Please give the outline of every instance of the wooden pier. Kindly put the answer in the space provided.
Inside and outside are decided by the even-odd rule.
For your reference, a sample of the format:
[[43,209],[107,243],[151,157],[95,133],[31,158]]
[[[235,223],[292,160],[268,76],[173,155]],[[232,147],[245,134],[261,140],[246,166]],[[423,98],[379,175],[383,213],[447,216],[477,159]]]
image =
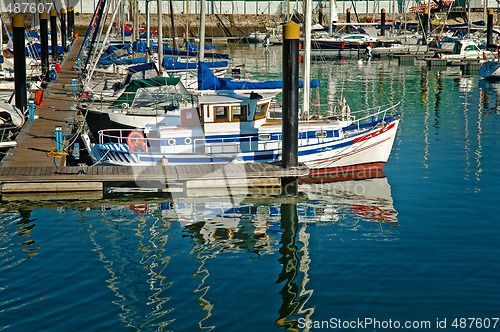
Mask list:
[[0,168],[8,167],[10,168],[36,166],[42,167],[59,166],[63,166],[65,161],[64,156],[56,158],[47,153],[56,145],[53,136],[56,127],[62,127],[63,132],[63,136],[71,133],[74,118],[76,114],[76,110],[73,106],[74,100],[72,93],[72,79],[76,78],[77,74],[73,69],[77,57],[82,43],[82,39],[78,39],[71,45],[71,49],[64,60],[61,65],[61,71],[57,75],[56,81],[51,82],[44,92],[44,105],[36,107],[35,115],[39,117],[32,122],[27,122],[18,136],[17,141],[18,146],[14,149],[2,159]]
[[54,135],[56,127],[62,127],[63,137],[71,136],[77,113],[72,87],[72,80],[78,76],[74,67],[81,44],[81,39],[74,42],[62,65],[56,81],[50,83],[44,94],[44,106],[38,106],[35,113],[39,117],[32,122],[27,123],[18,136],[18,146],[10,151],[2,160],[0,166],[1,199],[42,200],[51,197],[58,199],[73,199],[94,197],[101,198],[104,189],[113,186],[156,188],[160,191],[175,191],[190,192],[195,196],[210,196],[230,189],[233,193],[236,187],[245,190],[253,188],[279,188],[283,177],[295,177],[307,175],[309,171],[305,166],[287,170],[278,165],[231,163],[224,165],[160,166],[143,167],[111,166],[66,166],[66,155],[50,153],[56,146]]
[[[242,188],[246,191],[257,188],[259,192],[264,188],[280,188],[282,177],[298,177],[308,175],[309,169],[303,165],[293,169],[284,169],[278,165],[259,163],[230,163],[223,165],[198,165],[133,167],[121,166],[82,166],[60,167],[6,167],[0,168],[0,181],[2,185],[2,200],[7,195],[15,195],[16,199],[25,200],[29,197],[37,197],[41,199],[47,199],[47,193],[58,193],[55,198],[73,198],[75,193],[80,196],[85,197],[92,195],[102,197],[102,192],[105,188],[115,186],[147,188],[156,188],[160,191],[169,192],[183,192],[191,196],[213,196],[230,188],[233,193],[236,188]],[[97,192],[92,194],[88,192]]]

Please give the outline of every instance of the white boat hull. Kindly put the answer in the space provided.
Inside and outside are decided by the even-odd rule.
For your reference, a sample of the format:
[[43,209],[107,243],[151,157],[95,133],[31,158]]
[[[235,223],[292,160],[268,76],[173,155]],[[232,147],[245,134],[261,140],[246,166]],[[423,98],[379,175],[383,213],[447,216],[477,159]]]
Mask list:
[[482,78],[494,80],[500,80],[500,62],[497,60],[491,60],[493,61],[488,61],[482,64],[481,68],[480,66],[479,74]]
[[[174,145],[178,142],[188,139],[185,135],[162,141],[156,148],[152,143],[148,151],[132,152],[127,143],[110,143],[93,145],[88,148],[94,152],[94,159],[110,165],[136,166],[148,166],[166,164],[173,165],[196,164],[222,164],[231,162],[242,163],[254,162],[277,163],[281,161],[281,140],[257,141],[240,138],[230,144],[214,137],[193,138],[189,145]],[[299,139],[299,163],[303,163],[316,173],[327,172],[337,170],[357,171],[367,169],[381,169],[389,158],[399,123],[399,119],[390,118],[388,123],[352,133],[345,132],[346,137],[315,138],[315,137]],[[271,137],[278,134],[270,133]],[[329,131],[324,126],[322,130]]]

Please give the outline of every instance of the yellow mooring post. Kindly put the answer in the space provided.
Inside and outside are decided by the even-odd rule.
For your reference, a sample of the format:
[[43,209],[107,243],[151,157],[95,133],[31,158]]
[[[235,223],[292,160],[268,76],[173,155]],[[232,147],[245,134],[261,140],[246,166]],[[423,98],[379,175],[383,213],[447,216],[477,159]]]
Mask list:
[[25,34],[24,17],[19,14],[14,15],[12,20],[13,26],[13,40],[14,62],[15,99],[15,106],[24,113],[27,108],[27,98],[26,75],[25,39]]
[[[298,111],[299,99],[298,95],[299,87],[299,49],[300,27],[297,23],[290,21],[285,24],[283,28],[283,82],[282,99],[283,103],[282,124],[282,167],[287,169],[298,166]],[[284,177],[282,180],[282,193],[286,195],[295,195],[298,191],[298,182],[296,177],[290,178]]]

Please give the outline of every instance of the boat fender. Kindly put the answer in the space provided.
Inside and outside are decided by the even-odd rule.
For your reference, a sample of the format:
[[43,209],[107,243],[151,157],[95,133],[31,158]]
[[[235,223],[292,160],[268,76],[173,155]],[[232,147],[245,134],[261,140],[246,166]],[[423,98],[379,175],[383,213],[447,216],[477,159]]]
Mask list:
[[130,204],[131,210],[132,210],[139,213],[143,214],[147,212],[149,208],[149,206],[147,204],[143,205],[138,205],[132,204],[131,206]]
[[127,137],[127,142],[130,152],[139,152],[144,151],[149,154],[149,148],[143,134],[137,131],[131,131]]
[[57,77],[57,73],[55,69],[51,69],[50,72],[50,79],[51,81],[55,81]]

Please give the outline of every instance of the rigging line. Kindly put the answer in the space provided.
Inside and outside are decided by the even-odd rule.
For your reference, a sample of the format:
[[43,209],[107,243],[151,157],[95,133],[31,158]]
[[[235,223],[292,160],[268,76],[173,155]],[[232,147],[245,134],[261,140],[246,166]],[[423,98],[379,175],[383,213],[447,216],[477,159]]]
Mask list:
[[82,50],[85,44],[89,34],[92,29],[93,29],[95,21],[94,23],[94,21],[96,17],[97,9],[99,7],[102,0],[99,0],[99,1],[94,11],[94,12],[93,16],[91,20],[85,36],[81,46],[80,49],[80,50],[77,56],[77,59],[81,57],[80,56],[82,52]]
[[95,27],[90,46],[88,52],[86,61],[83,70],[86,71],[90,60],[94,45],[96,37],[97,37],[97,30],[100,24],[101,20],[104,10],[104,6],[106,2],[106,0],[100,0],[99,4],[99,14],[98,14]]

